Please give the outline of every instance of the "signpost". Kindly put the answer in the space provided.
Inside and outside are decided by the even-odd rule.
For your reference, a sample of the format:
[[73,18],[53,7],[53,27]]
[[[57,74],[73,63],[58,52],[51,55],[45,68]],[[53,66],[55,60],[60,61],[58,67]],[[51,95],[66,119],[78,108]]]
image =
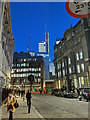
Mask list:
[[66,11],[72,16],[78,18],[82,18],[89,17],[90,15],[90,1],[89,0],[85,2],[85,0],[76,0],[78,1],[74,0],[67,0],[66,3],[65,8],[66,6]]

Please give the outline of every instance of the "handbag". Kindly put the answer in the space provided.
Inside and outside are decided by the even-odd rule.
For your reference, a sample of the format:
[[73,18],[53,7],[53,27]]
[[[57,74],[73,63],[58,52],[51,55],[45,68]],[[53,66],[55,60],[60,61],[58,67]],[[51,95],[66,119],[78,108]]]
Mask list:
[[14,105],[15,108],[18,108],[19,107],[19,103],[17,101],[17,99]]

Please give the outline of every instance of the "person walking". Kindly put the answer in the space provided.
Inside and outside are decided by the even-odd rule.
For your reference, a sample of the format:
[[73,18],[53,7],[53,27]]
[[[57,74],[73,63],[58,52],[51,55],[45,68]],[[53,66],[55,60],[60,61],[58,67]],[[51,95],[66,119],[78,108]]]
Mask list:
[[31,105],[31,93],[29,91],[29,89],[26,95],[27,100],[28,112],[29,113],[30,113]]
[[9,91],[8,96],[3,103],[1,107],[2,109],[7,102],[7,112],[9,112],[9,120],[13,120],[13,112],[15,112],[15,108],[14,105],[16,102],[16,100],[14,96],[13,96]]

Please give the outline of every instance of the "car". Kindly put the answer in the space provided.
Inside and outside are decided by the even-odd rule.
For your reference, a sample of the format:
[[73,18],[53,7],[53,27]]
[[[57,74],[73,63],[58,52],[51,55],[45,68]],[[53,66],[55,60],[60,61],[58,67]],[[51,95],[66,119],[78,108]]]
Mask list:
[[62,95],[66,98],[77,98],[78,96],[79,95],[75,93],[74,94],[72,90],[71,92],[69,91],[65,90],[63,91],[64,95]]
[[83,97],[86,101],[86,102],[90,101],[90,88],[80,88],[79,90],[80,92],[79,101],[83,100],[82,99]]
[[54,95],[59,97],[63,97],[63,91],[62,93],[61,89],[52,89],[52,91],[51,95]]

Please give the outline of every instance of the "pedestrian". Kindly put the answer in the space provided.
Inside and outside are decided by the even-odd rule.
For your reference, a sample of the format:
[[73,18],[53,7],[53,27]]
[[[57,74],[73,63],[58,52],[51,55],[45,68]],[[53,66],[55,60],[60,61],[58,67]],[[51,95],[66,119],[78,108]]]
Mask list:
[[29,91],[29,89],[26,95],[27,100],[28,112],[29,113],[30,113],[31,103],[31,93]]
[[46,89],[46,95],[48,93],[48,89]]
[[7,112],[9,112],[9,120],[12,120],[13,118],[13,113],[15,110],[14,104],[16,103],[16,100],[14,96],[12,95],[14,94],[8,93],[8,96],[3,103],[1,107],[2,109],[7,102]]
[[80,94],[79,88],[78,87],[77,89],[78,97]]

